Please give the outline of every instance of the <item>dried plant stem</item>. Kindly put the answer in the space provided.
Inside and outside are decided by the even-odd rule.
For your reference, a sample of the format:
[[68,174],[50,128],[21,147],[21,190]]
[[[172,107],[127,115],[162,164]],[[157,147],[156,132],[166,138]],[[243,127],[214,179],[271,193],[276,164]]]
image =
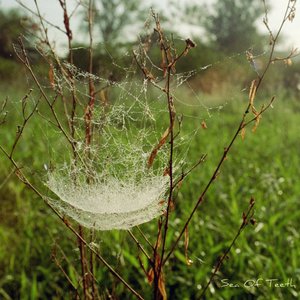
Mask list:
[[55,254],[52,254],[52,258],[54,261],[54,262],[56,265],[60,270],[66,279],[69,284],[75,292],[77,297],[78,295],[78,289],[73,283],[71,279],[66,272],[58,260]]
[[22,135],[26,125],[28,121],[29,121],[36,111],[39,104],[39,99],[34,106],[34,107],[27,117],[25,113],[25,109],[27,102],[27,100],[32,90],[30,90],[28,94],[22,99],[22,112],[23,122],[21,126],[18,126],[17,135],[13,144],[11,148],[10,157],[11,158],[12,158],[17,145]]
[[[172,66],[171,64],[168,68],[167,73],[166,93],[168,104],[170,133],[169,162],[169,190],[168,200],[166,214],[166,218],[164,224],[164,229],[163,234],[162,245],[161,256],[158,271],[158,279],[160,276],[160,274],[162,270],[162,263],[164,256],[165,252],[166,240],[168,228],[169,218],[171,206],[171,202],[173,201],[173,190],[174,192],[173,185],[173,164],[174,142],[174,129],[175,110],[173,101],[172,97],[170,93],[170,86],[171,70]],[[170,64],[167,59],[168,65]]]
[[[55,61],[66,81],[69,84],[72,96],[72,104],[71,115],[69,114],[68,109],[67,101],[62,89],[61,85],[55,86],[54,77],[52,80],[53,88],[56,88],[57,92],[61,97],[63,103],[64,111],[69,128],[70,132],[70,137],[73,142],[72,151],[73,149],[73,155],[75,159],[78,154],[76,150],[75,129],[75,124],[74,120],[76,115],[77,100],[76,91],[76,87],[74,83],[74,79],[72,73],[68,71],[66,71],[62,65],[60,60],[55,51],[51,45],[48,35],[48,31],[44,23],[46,21],[41,14],[37,1],[35,0],[35,4],[37,12],[36,14],[39,18],[43,31],[45,38],[43,41],[48,46]],[[69,63],[73,64],[73,59],[72,36],[72,32],[70,28],[70,24],[65,1],[59,0],[59,2],[63,10],[64,21],[65,29],[67,31],[61,31],[67,35],[68,47],[69,52],[68,59]],[[49,61],[50,68],[50,72],[54,70],[53,63]],[[48,62],[48,58],[43,54],[42,55]]]
[[[93,80],[93,79],[90,75],[89,80],[89,101],[87,106],[85,110],[85,141],[87,149],[89,149],[91,142],[93,128],[92,127],[92,121],[93,113],[95,102],[95,88]],[[93,1],[89,0],[88,18],[89,34],[89,64],[88,69],[89,67],[89,73],[92,74],[93,70],[93,16]],[[88,151],[89,155],[90,151]]]
[[152,244],[141,229],[140,226],[136,226],[137,229],[142,237],[148,245],[153,250],[154,248]]
[[40,15],[42,14],[37,13],[33,10],[31,9],[27,6],[20,0],[16,0],[17,3],[24,8],[24,9],[40,19],[43,19],[41,20],[57,30],[65,34],[66,34],[66,32],[58,26],[49,21],[45,18]]
[[88,272],[86,258],[85,246],[82,240],[84,237],[83,227],[80,224],[78,227],[78,233],[80,237],[77,238],[80,255],[81,272],[83,289],[83,295],[84,299],[88,299],[88,288],[89,284],[88,281]]
[[50,99],[49,99],[41,85],[34,72],[29,61],[22,39],[19,39],[19,43],[21,48],[23,57],[20,57],[22,56],[18,54],[17,53],[18,57],[28,70],[34,81],[44,99],[48,105],[54,118],[55,122],[56,125],[65,137],[72,147],[73,150],[76,151],[75,147],[74,142],[68,134],[62,125],[54,109],[53,103],[51,103]]
[[[96,283],[96,279],[94,275],[94,265],[95,257],[93,251],[90,251],[90,261],[89,265],[91,280],[92,298],[93,299],[99,299],[98,289],[97,288]],[[94,240],[94,230],[90,230],[90,242],[92,243]]]
[[[185,48],[180,55],[177,55],[171,44],[165,37],[157,14],[152,11],[152,15],[156,25],[155,30],[158,35],[158,42],[160,47],[162,59],[162,68],[157,68],[162,71],[165,79],[165,86],[163,87],[156,83],[153,75],[147,68],[145,63],[140,62],[136,52],[133,52],[134,59],[143,73],[146,80],[150,81],[152,85],[160,90],[166,95],[169,118],[169,126],[163,135],[159,143],[152,152],[148,161],[148,166],[151,166],[158,151],[169,137],[169,160],[167,172],[169,176],[169,192],[167,202],[167,206],[165,214],[165,218],[160,220],[158,224],[158,230],[156,242],[153,251],[153,259],[154,267],[152,267],[154,275],[154,298],[158,299],[161,297],[166,298],[165,286],[162,269],[163,269],[163,261],[165,253],[166,241],[168,230],[169,220],[173,199],[173,191],[178,182],[174,183],[173,157],[174,155],[174,141],[176,136],[174,134],[174,124],[176,112],[170,87],[172,73],[175,72],[175,65],[179,59],[188,53],[189,49],[195,47],[195,45],[191,40],[187,39]],[[159,256],[158,250],[161,245],[161,252]],[[148,57],[146,52],[144,49],[144,55]],[[182,176],[185,177],[189,172],[185,175]]]
[[138,247],[141,251],[146,257],[150,263],[151,264],[153,264],[152,260],[151,260],[150,256],[146,251],[143,246],[138,240],[134,234],[133,234],[131,230],[126,231],[128,232],[128,233],[135,242],[136,243]]

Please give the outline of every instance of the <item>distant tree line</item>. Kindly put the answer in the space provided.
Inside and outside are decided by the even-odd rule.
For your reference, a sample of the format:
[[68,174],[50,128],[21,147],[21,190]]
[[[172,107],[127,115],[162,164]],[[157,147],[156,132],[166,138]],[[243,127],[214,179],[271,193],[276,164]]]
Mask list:
[[[249,50],[257,54],[262,53],[268,46],[268,38],[261,36],[256,25],[258,20],[263,18],[264,8],[258,0],[219,0],[209,6],[201,4],[184,4],[178,1],[168,0],[167,5],[156,9],[166,29],[179,41],[184,38],[174,31],[184,24],[196,26],[202,29],[202,35],[192,37],[198,46],[178,67],[180,71],[187,71],[194,68],[199,68],[213,62],[224,59],[229,56]],[[120,0],[96,0],[93,8],[94,16],[94,72],[106,77],[114,73],[116,77],[123,77],[122,70],[114,65],[129,65],[132,58],[130,52],[134,44],[138,44],[138,35],[142,31],[150,14],[151,0],[147,3],[135,0],[124,1]],[[8,80],[7,69],[15,70],[17,60],[12,45],[17,40],[19,35],[25,35],[28,49],[33,49],[36,41],[34,37],[38,29],[33,20],[20,14],[18,10],[0,11],[0,78]],[[87,70],[88,62],[88,45],[74,42],[74,63],[83,70]],[[234,60],[235,75],[239,81],[242,76],[246,76],[244,67],[247,62],[244,57],[237,56]],[[201,83],[207,87],[210,80],[223,80],[226,76],[226,72],[221,69],[218,74],[207,74],[208,78]],[[80,29],[84,35],[88,33],[87,15],[82,13],[81,17],[83,21]],[[294,73],[291,80],[296,81]],[[284,78],[285,82],[290,82]],[[142,34],[139,38],[143,39]]]

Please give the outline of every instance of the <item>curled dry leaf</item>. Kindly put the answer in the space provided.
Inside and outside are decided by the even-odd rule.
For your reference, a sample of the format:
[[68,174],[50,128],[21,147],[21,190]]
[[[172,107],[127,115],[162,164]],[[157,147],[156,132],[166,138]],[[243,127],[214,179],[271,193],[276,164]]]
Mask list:
[[170,176],[170,167],[166,167],[164,171],[163,176],[168,176],[166,175]]
[[[157,222],[159,222],[158,224],[159,230],[158,228],[159,232],[156,242],[155,247],[157,249],[161,248],[160,247],[162,242],[162,235],[161,228],[162,224],[160,220]],[[157,259],[159,259],[158,257]]]
[[165,52],[163,48],[161,50],[161,67],[163,70],[163,78],[165,78],[167,74],[167,64],[165,54]]
[[295,17],[295,12],[296,11],[292,10],[289,15],[288,18],[288,19],[291,23],[294,19]]
[[241,130],[241,137],[243,141],[245,139],[246,129],[244,125]]
[[[167,295],[165,287],[165,281],[163,271],[159,272],[158,284],[158,288],[161,296],[163,300],[167,300]],[[148,271],[147,276],[148,283],[151,285],[153,283],[154,279],[154,269],[152,268]],[[155,268],[157,275],[158,273],[158,269],[161,262],[159,255],[157,255],[155,260],[155,264],[154,268]]]
[[50,63],[50,68],[48,73],[49,79],[50,84],[52,89],[54,89],[55,85],[54,76],[54,68],[52,63]]
[[152,267],[148,272],[147,275],[147,279],[149,284],[151,285],[154,279],[154,272]]
[[163,300],[167,300],[167,295],[165,287],[165,282],[164,277],[162,272],[161,271],[160,276],[158,282],[158,287],[161,294]]
[[262,116],[261,114],[257,114],[255,119],[255,123],[252,129],[252,132],[255,132],[259,124],[260,120]]
[[252,109],[253,109],[253,106],[256,93],[256,88],[257,88],[256,84],[256,80],[253,80],[251,83],[250,89],[249,92],[249,103]]
[[147,165],[149,169],[153,164],[155,157],[156,157],[159,150],[165,143],[170,133],[170,127],[168,127],[163,134],[159,142],[152,151],[149,157]]

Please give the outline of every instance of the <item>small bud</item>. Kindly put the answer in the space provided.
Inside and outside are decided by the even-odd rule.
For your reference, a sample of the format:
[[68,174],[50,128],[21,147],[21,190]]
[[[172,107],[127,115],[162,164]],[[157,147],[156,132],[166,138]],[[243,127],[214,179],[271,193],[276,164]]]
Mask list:
[[291,66],[292,65],[292,61],[291,58],[286,58],[288,59],[284,59],[284,64],[287,66]]
[[192,48],[196,47],[196,45],[192,40],[188,38],[188,39],[185,40],[186,44],[188,48]]
[[203,129],[207,129],[207,125],[205,121],[204,120],[201,122],[201,126]]

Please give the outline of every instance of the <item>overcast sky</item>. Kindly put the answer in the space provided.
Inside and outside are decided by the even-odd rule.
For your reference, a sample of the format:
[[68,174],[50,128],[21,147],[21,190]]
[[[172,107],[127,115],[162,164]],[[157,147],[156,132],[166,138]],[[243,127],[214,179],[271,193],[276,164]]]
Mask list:
[[[282,39],[284,42],[284,48],[288,49],[293,47],[300,49],[300,14],[299,3],[297,3],[296,7],[298,11],[296,9],[296,16],[293,22],[289,22],[285,25],[283,33],[284,39]],[[63,28],[61,8],[56,0],[37,0],[38,3],[43,16],[53,23]],[[274,32],[278,27],[283,16],[284,11],[289,0],[275,0],[277,1],[266,0],[266,3],[270,3],[272,7],[269,16],[269,22],[270,26]],[[6,9],[16,7],[18,7],[23,10],[18,3],[14,0],[0,0],[0,9]],[[60,41],[64,40],[59,32],[51,30],[50,33],[51,38],[57,42],[57,46],[61,47]],[[80,20],[75,18],[71,20],[71,25],[76,31],[80,26]],[[72,11],[74,9],[76,1],[74,0],[67,0],[68,11]],[[23,3],[34,10],[34,0],[22,0]],[[166,0],[155,0],[162,5],[169,2]],[[260,31],[265,32],[265,28],[261,21]],[[183,2],[187,0],[178,0]],[[188,35],[188,32],[183,33]],[[299,10],[299,14],[297,14]]]

